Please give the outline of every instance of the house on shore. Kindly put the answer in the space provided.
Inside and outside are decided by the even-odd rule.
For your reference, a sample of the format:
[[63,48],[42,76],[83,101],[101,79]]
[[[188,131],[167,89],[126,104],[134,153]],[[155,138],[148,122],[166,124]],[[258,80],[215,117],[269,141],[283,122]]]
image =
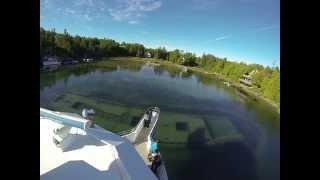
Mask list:
[[85,58],[81,61],[88,63],[93,61],[93,59],[91,58]]
[[43,56],[42,63],[42,68],[45,70],[52,70],[57,69],[60,65],[61,67],[61,62],[59,61],[57,57],[45,56],[44,58]]
[[151,58],[152,56],[150,52],[146,52],[145,55],[146,58]]
[[183,65],[187,62],[186,61],[185,57],[182,57],[181,62],[180,64]]
[[253,80],[252,76],[256,73],[256,70],[252,71],[250,73],[246,73],[241,76],[239,80],[241,84],[243,84],[249,87],[252,87],[252,78]]

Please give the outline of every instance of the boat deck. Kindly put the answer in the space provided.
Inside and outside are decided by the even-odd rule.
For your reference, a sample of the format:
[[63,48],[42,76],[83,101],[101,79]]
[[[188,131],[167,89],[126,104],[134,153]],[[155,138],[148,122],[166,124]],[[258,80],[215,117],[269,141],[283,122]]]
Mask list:
[[147,139],[154,127],[156,123],[159,116],[159,114],[157,114],[157,115],[151,118],[151,123],[150,121],[149,127],[143,127],[134,143],[135,144],[140,144],[149,140]]
[[51,179],[59,179],[63,180],[68,179],[86,180],[87,179],[110,179],[114,180],[133,179],[148,179],[157,180],[156,176],[150,170],[137,152],[130,143],[119,136],[109,131],[96,127],[84,130],[74,127],[71,128],[67,137],[65,138],[61,147],[56,146],[53,141],[54,129],[61,126],[61,124],[46,118],[40,118],[40,179],[44,180]]
[[149,167],[151,166],[151,162],[148,159],[148,153],[147,146],[147,142],[143,142],[139,144],[135,144],[134,146],[138,153],[144,161],[146,165],[150,166]]
[[[155,128],[157,121],[158,120],[160,111],[158,111],[156,115],[151,117],[151,119],[150,123],[148,127],[143,126],[141,130],[139,130],[138,135],[133,141],[132,143],[134,147],[146,165],[150,168],[151,168],[152,163],[148,158],[149,151],[147,147],[148,142],[149,138],[153,138],[153,133],[155,130]],[[162,163],[158,168],[156,173],[155,174],[158,178],[160,180],[168,180],[167,172],[166,171],[164,162],[162,160]],[[160,156],[161,158],[161,153]]]
[[[143,160],[148,167],[151,168],[151,166],[152,162],[148,160],[148,159],[147,142],[142,142],[144,143],[136,144],[134,146],[136,150]],[[157,176],[159,180],[168,180],[167,172],[166,171],[164,162],[162,162],[162,163],[159,167],[157,171],[156,176]]]
[[134,145],[135,148],[144,161],[148,166],[151,166],[151,162],[148,159],[148,152],[149,154],[147,147],[148,137],[153,129],[154,125],[155,127],[156,119],[157,119],[159,114],[156,115],[158,116],[152,117],[151,121],[149,125],[149,127],[143,127],[140,132],[138,136],[133,145]]

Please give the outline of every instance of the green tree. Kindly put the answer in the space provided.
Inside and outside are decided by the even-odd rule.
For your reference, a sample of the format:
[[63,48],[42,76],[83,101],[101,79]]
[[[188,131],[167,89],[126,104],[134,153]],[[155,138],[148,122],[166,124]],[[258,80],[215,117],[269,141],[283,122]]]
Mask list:
[[196,57],[195,54],[188,52],[183,55],[184,60],[183,60],[182,64],[188,66],[195,66],[197,65],[196,61]]
[[[123,42],[119,43],[111,39],[102,38],[102,39],[79,36],[71,36],[65,29],[63,33],[56,33],[54,29],[50,30],[46,30],[40,27],[40,61],[45,55],[53,56],[85,58],[94,57],[123,56],[144,57],[146,52],[150,52],[152,57],[158,59],[167,60],[171,62],[188,66],[197,66],[207,71],[217,73],[234,82],[238,82],[240,77],[245,73],[256,71],[253,75],[252,83],[264,96],[276,102],[280,102],[280,67],[267,67],[257,64],[248,64],[241,62],[241,63],[229,61],[225,58],[220,58],[210,54],[204,54],[200,57],[196,57],[196,55],[190,52],[185,52],[181,50],[177,49],[168,52],[164,47],[155,48],[145,48],[142,44],[134,43],[129,43]],[[177,69],[172,69],[170,73],[173,77],[180,73]],[[183,74],[184,77],[188,77],[191,74]]]
[[179,61],[181,57],[181,54],[179,50],[177,49],[174,50],[169,52],[168,55],[168,60],[174,63],[180,62]]
[[263,95],[268,98],[275,101],[275,102],[279,102],[280,100],[280,76],[279,72],[275,71],[274,70],[270,78],[268,78],[264,79],[262,85],[263,91]]

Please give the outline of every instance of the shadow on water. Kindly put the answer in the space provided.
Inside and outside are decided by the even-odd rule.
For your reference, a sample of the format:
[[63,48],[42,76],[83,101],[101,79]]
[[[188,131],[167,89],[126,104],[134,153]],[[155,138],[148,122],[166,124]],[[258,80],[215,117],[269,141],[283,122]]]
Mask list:
[[141,118],[142,117],[137,116],[133,116],[131,119],[130,123],[130,127],[131,126],[133,127],[137,125]]
[[130,64],[122,64],[118,67],[120,67],[120,69],[124,69],[129,71],[132,72],[137,72],[141,71],[142,67],[143,67],[143,63],[132,63]]
[[81,110],[82,109],[90,107],[89,106],[89,105],[82,102],[76,102],[71,105],[72,108]]
[[208,141],[205,137],[205,128],[199,128],[188,137],[187,147],[190,152],[189,166],[185,166],[183,172],[185,173],[181,174],[181,179],[221,180],[253,180],[257,179],[255,160],[253,153],[249,149],[243,142],[239,141],[228,141],[223,143],[215,144],[209,144]]
[[164,65],[162,64],[158,66],[154,66],[153,69],[154,73],[157,75],[161,75],[166,72],[171,78],[176,78],[180,77],[181,72],[182,74],[182,69],[179,67],[174,66],[170,65]]
[[165,70],[162,66],[161,68],[161,64],[160,66],[154,66],[153,69],[154,74],[160,76],[165,72]]
[[[236,115],[232,114],[228,114],[229,123],[230,122],[231,122],[233,127],[245,138],[245,144],[251,149],[255,149],[259,141],[259,140],[263,134],[262,130],[256,125],[258,124],[253,123],[247,119],[245,119],[241,117],[237,117]],[[215,134],[210,125],[210,124],[207,123],[210,121],[215,121],[211,119],[210,120],[210,116],[203,116],[204,122],[206,125],[209,131],[210,135],[214,138]]]
[[188,131],[189,129],[189,127],[187,123],[185,122],[176,122],[176,130],[179,131]]
[[184,79],[189,79],[193,74],[193,72],[192,71],[188,69],[188,70],[181,73],[181,78]]

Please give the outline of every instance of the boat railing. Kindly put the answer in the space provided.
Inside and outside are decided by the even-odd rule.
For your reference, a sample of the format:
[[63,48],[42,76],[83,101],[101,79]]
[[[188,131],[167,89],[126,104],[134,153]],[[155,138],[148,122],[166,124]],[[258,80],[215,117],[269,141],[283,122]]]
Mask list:
[[119,134],[117,135],[123,136],[131,133],[135,131],[136,129],[136,127],[134,127],[134,128],[122,131],[116,133]]
[[152,122],[152,126],[150,131],[148,135],[147,136],[147,149],[150,150],[152,141],[153,141],[153,137],[155,128],[158,120],[159,118],[160,113],[160,109],[158,107],[154,107],[152,110],[157,112],[157,113],[156,117],[152,117],[156,119],[153,121]]
[[152,135],[154,128],[157,122],[160,111],[161,110],[157,107],[149,107],[145,112],[138,123],[134,128],[127,130],[122,131],[117,133],[119,135],[127,139],[132,143],[134,143],[135,142],[137,138],[144,126],[145,119],[147,118],[146,116],[146,112],[149,111],[153,111],[157,112],[157,116],[153,118],[157,118],[155,120],[150,123],[152,123],[150,128],[152,129],[149,131],[148,138]]
[[92,122],[79,116],[78,117],[70,113],[65,113],[61,112],[53,111],[43,108],[40,107],[40,117],[44,117],[48,119],[56,122],[60,124],[72,127],[76,127],[85,130],[91,126]]
[[144,114],[138,123],[137,126],[136,126],[133,128],[128,130],[122,131],[118,133],[117,134],[127,139],[132,143],[134,143],[139,134],[144,126],[145,116]]

